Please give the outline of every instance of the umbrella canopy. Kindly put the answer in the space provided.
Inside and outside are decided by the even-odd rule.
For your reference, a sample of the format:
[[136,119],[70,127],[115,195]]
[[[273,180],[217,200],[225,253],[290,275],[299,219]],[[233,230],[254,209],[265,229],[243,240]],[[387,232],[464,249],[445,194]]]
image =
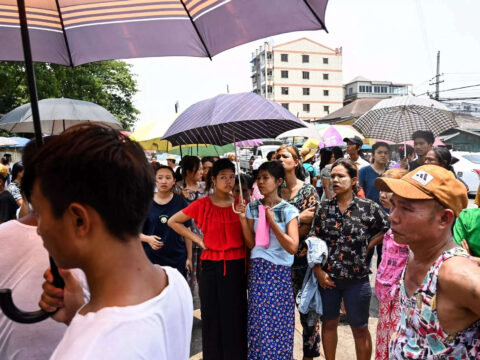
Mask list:
[[18,148],[25,147],[25,146],[30,140],[30,139],[22,137],[10,137],[8,138],[18,143],[18,145],[12,145],[7,147],[16,147]]
[[16,146],[20,144],[16,141],[10,138],[6,137],[0,137],[0,147],[5,147]]
[[321,142],[320,147],[324,147],[341,146],[345,145],[344,138],[357,136],[363,139],[363,135],[361,134],[350,125],[330,125],[319,130],[320,135],[323,139],[323,142]]
[[200,156],[220,156],[230,152],[234,152],[234,144],[228,144],[223,146],[202,144],[192,144],[188,145],[182,145],[182,148],[180,152],[180,146],[176,146],[167,152],[173,154],[187,156],[185,155]]
[[165,124],[165,121],[158,120],[154,120],[146,123],[138,127],[130,136],[130,138],[140,143],[141,146],[146,150],[152,150],[164,152],[169,152],[169,150],[173,148],[173,145],[169,142],[162,139],[162,137],[168,125]]
[[283,133],[277,136],[277,139],[283,139],[293,137],[291,138],[300,137],[316,140],[318,141],[322,141],[323,139],[315,126],[307,123],[307,127],[299,128],[290,130]]
[[399,143],[410,140],[413,133],[418,130],[429,130],[436,136],[449,129],[458,126],[455,120],[454,115],[446,106],[438,102],[428,98],[414,97],[409,95],[407,96],[395,97],[381,101],[378,103],[356,121],[353,126],[367,137],[384,139]]
[[236,94],[225,94],[201,101],[189,107],[177,118],[164,135],[164,139],[170,141],[174,145],[198,143],[220,145],[251,139],[275,137],[288,130],[308,126],[304,122],[298,119],[291,113],[279,104],[253,93],[240,93]]
[[[48,62],[72,66],[103,60],[164,56],[182,56],[211,57],[225,50],[248,42],[278,34],[292,31],[325,29],[324,22],[327,0],[311,0],[307,1],[283,0],[277,5],[268,0],[198,0],[194,1],[182,0],[125,1],[105,0],[101,1],[73,0],[40,0],[28,3],[27,15],[34,61]],[[8,0],[0,0],[2,15],[0,19],[0,60],[24,61],[22,43],[20,36],[18,10],[15,2]]]
[[253,140],[249,140],[239,141],[234,144],[237,146],[258,146],[263,145],[263,141],[260,139],[251,139]]
[[[115,128],[121,129],[122,125],[113,115],[104,108],[94,103],[84,101],[65,98],[54,98],[39,100],[39,107],[42,126],[42,133],[50,135],[59,134],[67,128],[81,122],[90,121],[105,123]],[[34,127],[30,103],[28,103],[14,109],[5,115],[0,120],[0,128],[10,132],[27,133],[34,133]]]

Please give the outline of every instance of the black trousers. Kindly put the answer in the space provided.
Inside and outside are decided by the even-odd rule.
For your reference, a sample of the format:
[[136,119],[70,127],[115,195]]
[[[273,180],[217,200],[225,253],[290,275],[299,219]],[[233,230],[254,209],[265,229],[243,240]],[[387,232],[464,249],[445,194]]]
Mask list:
[[218,261],[202,260],[202,266],[199,290],[201,305],[202,327],[202,338],[203,360],[247,360],[247,304],[245,259]]

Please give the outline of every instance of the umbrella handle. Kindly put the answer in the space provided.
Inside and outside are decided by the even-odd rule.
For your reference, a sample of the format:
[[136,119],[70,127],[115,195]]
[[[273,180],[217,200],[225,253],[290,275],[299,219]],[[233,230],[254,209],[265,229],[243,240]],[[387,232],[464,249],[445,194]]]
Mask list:
[[[0,289],[0,307],[5,316],[14,321],[19,323],[28,324],[36,323],[44,320],[51,316],[57,312],[47,312],[40,310],[29,312],[23,311],[16,307],[13,301],[11,289]],[[64,282],[58,272],[58,269],[52,258],[50,256],[50,265],[51,271],[54,277],[54,281],[53,283],[56,287],[60,288],[64,288]]]
[[241,214],[241,212],[237,211],[235,208],[234,203],[232,203],[232,209],[235,214]]

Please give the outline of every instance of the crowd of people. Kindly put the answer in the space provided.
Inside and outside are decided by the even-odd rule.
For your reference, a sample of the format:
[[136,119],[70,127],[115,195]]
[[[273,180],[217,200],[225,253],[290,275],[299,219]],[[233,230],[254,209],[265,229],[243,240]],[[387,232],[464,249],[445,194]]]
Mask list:
[[[282,145],[249,174],[236,174],[235,159],[186,156],[176,165],[176,157],[169,157],[166,165],[159,164],[155,156],[149,163],[140,146],[111,128],[91,124],[72,127],[59,136],[47,138],[41,149],[32,141],[25,149],[22,162],[0,167],[0,244],[8,251],[0,253],[1,286],[21,291],[25,307],[40,302],[41,309],[55,313],[49,321],[33,325],[18,325],[0,314],[0,359],[35,359],[189,359],[193,312],[192,293],[200,298],[203,360],[266,359],[293,359],[295,307],[299,310],[303,341],[303,360],[314,359],[322,352],[327,360],[335,359],[338,339],[337,330],[341,318],[351,326],[357,359],[371,359],[375,340],[375,359],[467,359],[480,358],[480,260],[479,209],[467,209],[467,187],[457,179],[451,165],[453,160],[447,149],[433,147],[433,135],[426,130],[413,133],[414,147],[401,148],[398,163],[391,162],[392,148],[385,142],[374,143],[369,161],[362,157],[362,141],[359,137],[345,138],[346,154],[338,147],[316,150]],[[370,277],[376,265],[375,293],[380,303],[376,340],[368,330],[372,292]],[[54,286],[44,247],[57,263],[65,283],[64,290]],[[25,343],[25,331],[30,326],[33,342]],[[35,288],[45,270],[43,288]],[[371,262],[376,250],[377,264]]]

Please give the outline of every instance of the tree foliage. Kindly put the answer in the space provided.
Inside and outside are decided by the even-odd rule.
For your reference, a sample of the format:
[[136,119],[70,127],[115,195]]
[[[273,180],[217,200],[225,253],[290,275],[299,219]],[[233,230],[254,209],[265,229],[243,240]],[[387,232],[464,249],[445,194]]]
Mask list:
[[[104,61],[84,65],[73,68],[54,64],[36,63],[35,68],[38,95],[39,99],[63,97],[93,102],[105,108],[116,116],[126,130],[130,129],[137,119],[138,110],[133,106],[132,100],[137,90],[136,81],[131,71],[131,65],[121,61]],[[30,101],[29,96],[24,62],[0,62],[0,114],[4,114],[17,107]]]

